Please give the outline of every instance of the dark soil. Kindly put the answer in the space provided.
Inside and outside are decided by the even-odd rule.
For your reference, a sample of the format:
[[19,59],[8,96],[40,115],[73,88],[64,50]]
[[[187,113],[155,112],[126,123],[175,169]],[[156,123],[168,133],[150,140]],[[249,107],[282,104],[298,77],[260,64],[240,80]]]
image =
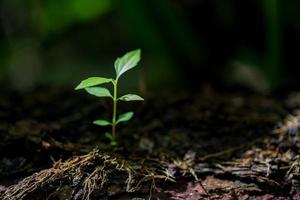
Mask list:
[[96,126],[91,123],[95,119],[109,117],[111,102],[76,93],[71,89],[54,90],[46,88],[41,88],[29,94],[3,94],[0,98],[0,195],[1,199],[134,199],[171,199],[176,200],[191,199],[300,199],[299,177],[300,173],[300,137],[299,133],[300,121],[300,94],[294,93],[282,100],[254,94],[230,93],[188,94],[164,95],[158,98],[147,97],[144,103],[120,104],[121,111],[135,110],[135,115],[131,122],[119,126],[117,130],[119,147],[111,147],[103,134],[110,129]]

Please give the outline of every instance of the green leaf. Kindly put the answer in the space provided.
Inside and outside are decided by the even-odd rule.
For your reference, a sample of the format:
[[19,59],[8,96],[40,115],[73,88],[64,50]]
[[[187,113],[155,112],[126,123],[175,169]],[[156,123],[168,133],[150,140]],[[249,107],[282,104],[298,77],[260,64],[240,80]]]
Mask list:
[[111,146],[118,146],[118,142],[115,140],[111,140],[110,143]]
[[82,89],[89,87],[98,85],[110,82],[113,80],[111,79],[110,79],[102,77],[92,77],[88,78],[82,81],[81,82],[75,89],[75,90]]
[[116,123],[119,124],[117,123],[124,122],[130,120],[133,116],[134,113],[132,112],[129,112],[119,115],[119,117]]
[[103,87],[88,87],[84,89],[90,94],[98,97],[109,97],[113,98],[109,90]]
[[110,122],[106,120],[97,120],[92,123],[100,126],[106,126],[111,125],[111,122]]
[[114,139],[111,133],[107,132],[105,133],[105,137],[111,140],[113,140]]
[[140,60],[141,50],[139,49],[126,53],[123,57],[117,59],[114,64],[117,78],[115,79],[118,79],[122,74],[136,66]]
[[141,97],[137,95],[133,94],[127,94],[123,96],[122,95],[119,99],[118,97],[118,100],[127,101],[141,101],[145,100]]

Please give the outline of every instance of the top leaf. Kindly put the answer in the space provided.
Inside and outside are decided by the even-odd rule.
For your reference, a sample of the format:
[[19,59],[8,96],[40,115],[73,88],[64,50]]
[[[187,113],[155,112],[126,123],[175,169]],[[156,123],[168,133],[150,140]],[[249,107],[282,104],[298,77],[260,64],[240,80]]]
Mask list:
[[110,79],[102,77],[92,77],[88,78],[82,81],[81,82],[75,89],[75,90],[82,89],[89,87],[98,85],[110,82],[113,80],[111,79]]
[[123,57],[117,59],[115,62],[114,67],[115,65],[116,77],[117,75],[116,79],[118,79],[122,74],[136,66],[140,60],[141,50],[139,49],[126,53]]

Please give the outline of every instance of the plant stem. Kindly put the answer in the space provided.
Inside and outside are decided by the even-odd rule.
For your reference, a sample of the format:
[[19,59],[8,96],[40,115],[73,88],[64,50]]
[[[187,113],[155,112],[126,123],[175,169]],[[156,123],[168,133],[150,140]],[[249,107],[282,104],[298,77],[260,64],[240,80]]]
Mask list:
[[113,109],[112,124],[112,136],[115,140],[116,134],[116,122],[117,106],[117,84],[118,80],[114,80],[116,81],[113,81],[114,90],[113,95]]

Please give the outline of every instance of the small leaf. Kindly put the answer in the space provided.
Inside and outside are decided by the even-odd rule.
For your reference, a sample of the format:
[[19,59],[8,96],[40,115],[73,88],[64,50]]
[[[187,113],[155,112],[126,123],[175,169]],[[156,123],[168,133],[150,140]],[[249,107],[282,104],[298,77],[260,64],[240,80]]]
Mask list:
[[111,140],[113,140],[113,137],[111,133],[107,132],[105,133],[105,137]]
[[112,124],[108,121],[106,120],[97,120],[92,123],[100,126],[107,126]]
[[82,81],[81,82],[75,89],[76,90],[85,88],[98,85],[110,82],[113,80],[111,79],[110,79],[102,77],[91,77],[89,78],[88,78]]
[[130,120],[133,116],[134,113],[132,112],[129,112],[119,115],[119,117],[116,123],[119,124],[117,123],[124,122]]
[[127,101],[141,101],[145,100],[141,97],[137,95],[133,94],[128,94],[123,96],[122,95],[119,99],[118,97],[118,100]]
[[90,94],[98,97],[109,97],[113,98],[109,90],[103,87],[88,87],[84,89]]
[[114,147],[114,146],[118,146],[118,142],[115,140],[111,140],[110,143],[110,145]]
[[136,66],[140,60],[141,51],[142,50],[138,49],[127,53],[123,56],[117,59],[114,64],[117,78],[115,79],[118,79],[122,74]]

